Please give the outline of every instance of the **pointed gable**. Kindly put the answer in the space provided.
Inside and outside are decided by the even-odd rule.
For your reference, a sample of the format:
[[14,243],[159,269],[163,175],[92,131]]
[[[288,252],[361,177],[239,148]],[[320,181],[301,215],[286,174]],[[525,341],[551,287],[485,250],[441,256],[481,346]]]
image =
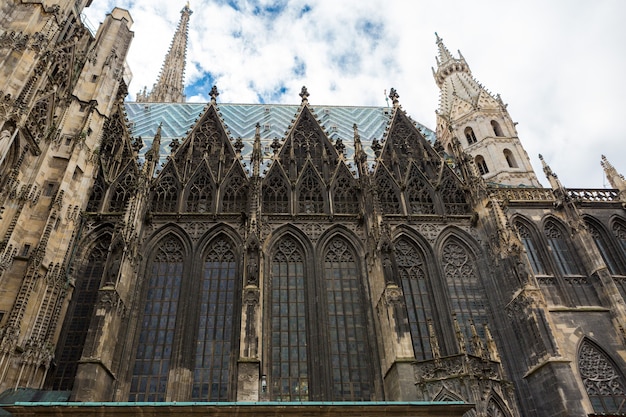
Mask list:
[[134,164],[135,158],[130,136],[126,122],[126,115],[122,103],[116,103],[115,108],[111,116],[105,123],[99,151],[100,159],[104,174],[109,181],[114,181],[120,174],[131,162]]
[[217,182],[220,182],[231,165],[235,157],[235,152],[227,134],[224,124],[219,115],[215,104],[211,103],[196,124],[185,140],[176,151],[173,158],[181,174],[184,183],[186,182],[196,170],[203,160],[206,160],[213,176]]

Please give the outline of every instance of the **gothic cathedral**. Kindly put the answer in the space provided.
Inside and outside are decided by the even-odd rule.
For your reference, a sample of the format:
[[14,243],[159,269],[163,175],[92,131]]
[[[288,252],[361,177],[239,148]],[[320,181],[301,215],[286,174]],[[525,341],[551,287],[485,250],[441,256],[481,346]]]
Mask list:
[[542,159],[550,188],[541,187],[504,102],[478,83],[464,57],[452,55],[438,36],[434,79],[441,92],[435,132],[411,119],[400,105],[400,95],[391,88],[391,107],[315,105],[304,86],[297,105],[222,104],[215,86],[208,104],[185,103],[183,79],[190,8],[185,5],[157,83],[137,94],[137,102],[125,101],[130,75],[126,62],[134,22],[128,11],[115,7],[94,34],[81,22],[80,13],[92,0],[8,1],[0,4],[0,407],[14,415],[190,415],[288,415],[536,417],[626,415],[626,180],[602,157],[612,189],[566,189]]

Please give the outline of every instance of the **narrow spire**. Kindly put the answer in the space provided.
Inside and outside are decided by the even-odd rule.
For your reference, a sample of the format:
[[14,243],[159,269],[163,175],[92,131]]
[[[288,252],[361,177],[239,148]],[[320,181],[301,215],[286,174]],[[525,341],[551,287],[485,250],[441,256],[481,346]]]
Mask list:
[[181,11],[181,18],[174,36],[169,50],[166,56],[157,81],[149,94],[142,94],[137,96],[137,101],[144,102],[185,102],[184,87],[184,77],[188,35],[189,18],[192,13],[188,2]]
[[620,174],[608,160],[605,155],[602,155],[601,164],[605,172],[607,178],[612,187],[621,191],[622,192],[626,192],[626,180],[623,175]]
[[443,41],[438,35],[436,31],[435,33],[436,37],[436,41],[438,48],[438,53],[437,62],[438,66],[444,65],[445,64],[450,60],[454,59],[454,58],[443,42]]

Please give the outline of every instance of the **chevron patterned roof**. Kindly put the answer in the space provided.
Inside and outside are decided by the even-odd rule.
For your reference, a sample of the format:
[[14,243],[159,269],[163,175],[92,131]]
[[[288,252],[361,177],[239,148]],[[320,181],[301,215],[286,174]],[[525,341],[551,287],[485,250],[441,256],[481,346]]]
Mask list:
[[[197,103],[142,103],[126,102],[125,107],[130,122],[132,135],[143,139],[144,146],[140,154],[144,154],[150,147],[158,126],[162,123],[161,159],[164,163],[170,152],[169,145],[172,139],[177,138],[182,142],[197,120],[205,110],[207,104]],[[268,163],[272,152],[269,146],[274,138],[283,138],[298,110],[299,105],[241,104],[219,104],[218,109],[228,129],[231,140],[242,138],[243,145],[242,154],[244,161],[249,161],[252,151],[256,122],[261,125],[261,136],[264,152],[264,160]],[[353,125],[357,124],[361,140],[369,159],[373,164],[374,154],[369,145],[373,139],[382,139],[392,112],[390,108],[384,107],[314,106],[310,106],[332,141],[341,138],[346,147],[345,152],[347,160],[353,160],[354,151],[353,136]],[[428,140],[434,142],[436,133],[417,122],[416,124]]]

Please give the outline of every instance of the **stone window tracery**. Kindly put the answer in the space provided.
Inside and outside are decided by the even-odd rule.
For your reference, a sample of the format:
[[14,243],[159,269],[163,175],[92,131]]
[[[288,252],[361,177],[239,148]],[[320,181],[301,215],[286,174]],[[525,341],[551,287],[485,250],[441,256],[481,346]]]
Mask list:
[[213,202],[213,182],[208,173],[204,171],[196,176],[190,185],[187,197],[186,208],[187,212],[208,213],[212,212]]
[[236,257],[232,243],[226,237],[222,236],[212,243],[204,260],[201,280],[199,322],[196,347],[195,365],[192,392],[192,401],[227,401],[233,398],[230,385],[233,372],[233,355],[239,350],[234,346],[238,328],[237,323],[237,295]]
[[161,402],[165,401],[176,324],[176,320],[183,269],[184,254],[182,244],[173,236],[168,236],[158,246],[148,266],[148,274],[145,303],[142,313],[142,319],[139,325],[139,337],[134,364],[129,397],[130,402],[138,401]]
[[420,253],[412,242],[405,238],[401,238],[395,245],[395,255],[406,305],[415,358],[419,360],[432,359],[432,353],[430,343],[427,320],[432,317],[432,311],[426,266]]
[[236,175],[228,182],[224,190],[222,201],[222,211],[226,213],[238,213],[245,212],[247,208],[248,192],[248,187],[246,179],[239,175]]
[[355,214],[359,212],[359,202],[358,197],[359,193],[359,189],[355,187],[353,179],[347,176],[347,173],[338,175],[333,184],[333,189],[332,193],[333,197],[333,205],[334,213],[341,214]]
[[167,174],[160,178],[154,190],[151,208],[153,212],[176,212],[178,204],[178,189],[176,180],[172,174]]
[[613,231],[620,244],[622,248],[624,258],[626,259],[626,226],[620,222],[615,222],[613,226]]
[[616,275],[620,274],[620,269],[608,245],[608,243],[605,239],[605,237],[598,227],[591,222],[587,221],[586,223],[589,231],[592,236],[601,255],[611,274]]
[[130,196],[136,193],[136,181],[134,172],[130,169],[125,172],[124,176],[117,184],[112,193],[109,208],[109,212],[123,212],[130,198]]
[[445,210],[445,214],[452,215],[458,215],[467,214],[468,206],[463,192],[455,181],[452,173],[447,173],[445,177],[442,181],[439,187]]
[[579,275],[580,272],[574,258],[571,250],[562,233],[560,228],[556,225],[554,221],[547,221],[544,227],[544,232],[547,239],[548,245],[551,249],[557,266],[561,274],[565,276],[570,275]]
[[535,275],[544,275],[547,273],[537,249],[537,247],[533,239],[530,231],[527,226],[522,223],[518,221],[515,225],[521,240],[526,250],[531,267]]
[[307,214],[312,213],[324,213],[324,199],[325,187],[323,188],[318,177],[310,166],[304,173],[298,185],[298,202],[299,212]]
[[289,202],[290,188],[285,180],[276,169],[265,181],[263,187],[263,211],[266,213],[290,213]]
[[102,173],[100,173],[94,183],[92,191],[87,205],[86,212],[95,212],[99,210],[102,204],[104,198],[105,190],[105,186],[104,182],[102,178]]
[[434,206],[428,187],[422,178],[417,167],[412,166],[405,193],[407,203],[411,214],[435,214]]
[[376,184],[381,208],[384,214],[401,214],[401,205],[398,190],[390,176],[386,172],[381,166],[379,170],[380,173],[376,175]]
[[587,393],[592,404],[593,408],[596,413],[619,413],[626,412],[626,392],[624,382],[624,377],[612,360],[597,346],[587,339],[584,339],[580,347],[578,355],[578,365],[580,374]]

